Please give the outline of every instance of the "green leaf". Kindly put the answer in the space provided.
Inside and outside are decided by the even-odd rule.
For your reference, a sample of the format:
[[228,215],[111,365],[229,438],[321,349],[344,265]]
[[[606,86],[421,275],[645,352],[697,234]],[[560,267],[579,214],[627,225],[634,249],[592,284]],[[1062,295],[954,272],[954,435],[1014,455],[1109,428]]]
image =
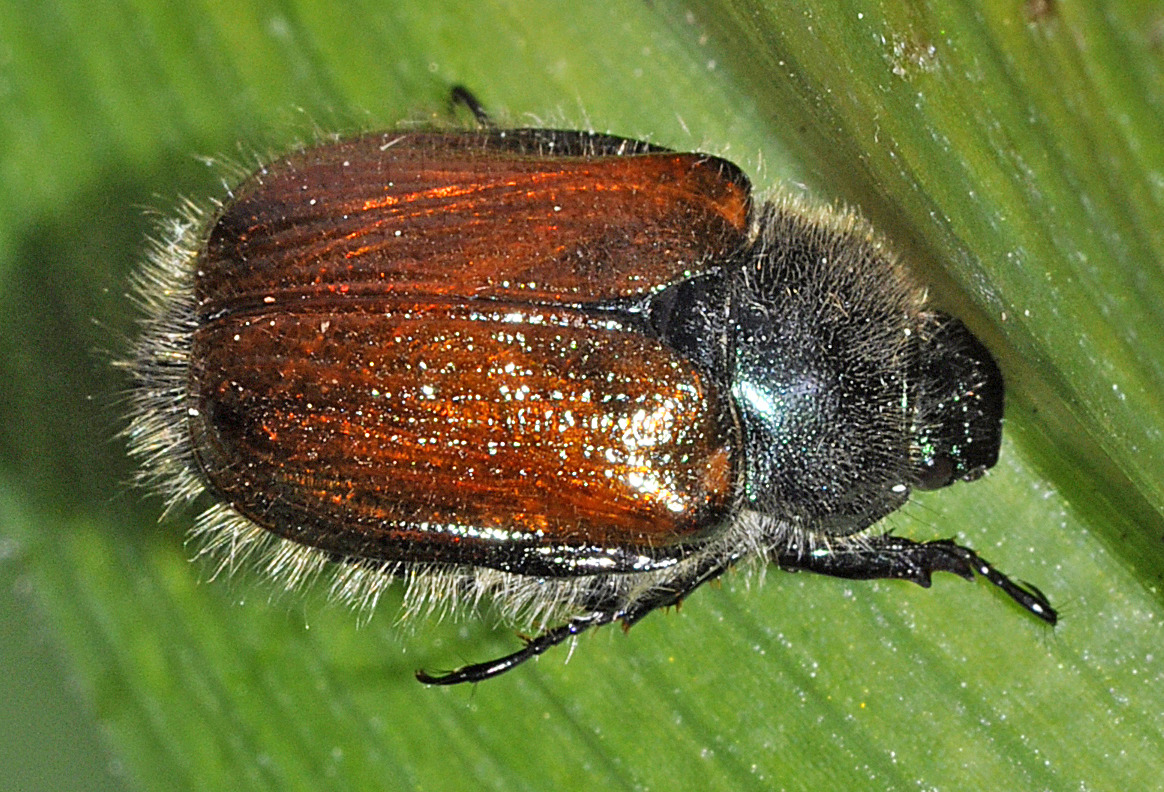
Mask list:
[[[6,626],[0,665],[10,681],[0,726],[0,785],[6,788],[279,789],[863,789],[1158,789],[1164,685],[1159,655],[1164,569],[1164,279],[1164,65],[1159,7],[1148,2],[701,3],[408,2],[92,3],[0,3],[0,328],[0,613]],[[188,514],[157,525],[160,504],[124,486],[131,470],[119,441],[121,380],[107,363],[134,330],[126,283],[152,226],[142,207],[171,212],[179,198],[221,195],[220,174],[196,156],[249,160],[327,130],[371,128],[446,116],[449,86],[468,84],[503,121],[596,128],[733,158],[766,190],[782,189],[858,206],[900,249],[939,302],[965,318],[1000,356],[1008,381],[1007,439],[1000,464],[984,481],[918,497],[886,525],[916,539],[955,535],[1013,575],[1037,583],[1064,614],[1051,632],[990,589],[944,576],[928,591],[900,582],[855,583],[804,575],[734,573],[691,596],[680,613],[656,613],[625,635],[611,627],[581,638],[568,665],[563,650],[474,689],[423,689],[410,674],[511,651],[518,638],[479,619],[395,627],[400,595],[389,595],[366,625],[315,590],[284,596],[251,575],[212,581],[183,544]]]

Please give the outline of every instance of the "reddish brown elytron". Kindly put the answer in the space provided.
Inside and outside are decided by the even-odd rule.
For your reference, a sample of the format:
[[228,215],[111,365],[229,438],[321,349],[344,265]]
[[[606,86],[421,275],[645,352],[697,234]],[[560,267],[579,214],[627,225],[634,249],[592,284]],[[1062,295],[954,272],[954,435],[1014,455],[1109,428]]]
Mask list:
[[733,164],[706,155],[665,153],[634,141],[590,135],[571,152],[564,138],[548,158],[528,129],[504,133],[375,135],[298,153],[272,164],[236,190],[237,199],[213,228],[198,295],[204,316],[267,297],[316,299],[325,294],[448,296],[459,298],[591,303],[644,294],[678,281],[741,247],[750,209],[747,181]]
[[639,568],[717,528],[731,505],[735,435],[723,394],[687,360],[643,331],[634,316],[634,301],[722,262],[743,245],[749,208],[746,182],[733,165],[701,155],[625,151],[628,141],[593,135],[547,161],[533,132],[450,136],[434,133],[378,135],[335,144],[323,158],[311,150],[277,161],[244,185],[212,231],[197,288],[200,324],[194,336],[190,381],[198,413],[189,424],[199,463],[211,486],[245,516],[272,532],[340,554],[377,559],[468,564],[572,573]]

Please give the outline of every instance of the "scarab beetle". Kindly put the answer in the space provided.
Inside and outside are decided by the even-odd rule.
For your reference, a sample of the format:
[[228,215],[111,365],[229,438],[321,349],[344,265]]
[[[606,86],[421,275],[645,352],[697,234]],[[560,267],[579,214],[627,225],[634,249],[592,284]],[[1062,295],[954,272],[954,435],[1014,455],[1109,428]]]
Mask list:
[[591,627],[615,621],[629,626],[657,608],[671,605],[747,556],[760,555],[780,567],[848,578],[902,578],[928,587],[932,572],[979,573],[1041,619],[1054,624],[1057,614],[1037,588],[1014,583],[967,548],[946,540],[922,542],[865,530],[906,501],[911,491],[976,479],[997,461],[1004,385],[992,356],[959,320],[927,308],[921,292],[863,222],[847,212],[809,208],[791,199],[753,205],[749,181],[735,165],[719,158],[591,132],[484,127],[471,131],[395,131],[329,140],[276,159],[248,177],[209,215],[192,210],[170,227],[141,280],[148,317],[129,364],[134,380],[130,448],[173,501],[207,492],[217,500],[195,529],[229,561],[263,547],[267,567],[291,582],[332,563],[340,596],[371,601],[394,576],[408,579],[412,607],[427,597],[474,601],[491,596],[507,616],[550,627],[509,656],[438,676],[417,672],[425,683],[475,681],[494,676]]

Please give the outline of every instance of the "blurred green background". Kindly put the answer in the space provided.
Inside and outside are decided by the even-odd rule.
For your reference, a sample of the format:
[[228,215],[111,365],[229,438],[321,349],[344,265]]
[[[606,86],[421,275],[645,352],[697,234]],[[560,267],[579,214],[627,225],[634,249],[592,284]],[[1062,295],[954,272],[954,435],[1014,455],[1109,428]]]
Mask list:
[[[1164,11],[1158,2],[832,2],[563,2],[157,1],[0,3],[0,329],[0,789],[119,789],[1163,789],[1164,396]],[[505,122],[585,127],[728,156],[746,169],[762,192],[780,188],[858,207],[900,248],[939,302],[964,317],[998,354],[1010,384],[1004,459],[984,481],[917,498],[887,525],[916,539],[955,535],[1014,576],[1037,583],[1062,610],[1062,624],[1051,632],[987,587],[943,576],[929,592],[901,582],[851,583],[802,575],[737,573],[694,594],[680,613],[657,613],[626,635],[609,628],[583,638],[568,665],[563,651],[475,689],[424,690],[410,673],[496,655],[517,645],[512,631],[477,620],[396,626],[397,592],[365,624],[315,591],[287,596],[246,575],[210,582],[182,543],[190,514],[158,524],[159,502],[124,486],[131,472],[119,440],[121,379],[108,365],[134,330],[126,284],[157,213],[170,213],[180,197],[221,196],[220,174],[199,156],[248,161],[327,131],[367,129],[443,116],[453,83],[467,84]]]

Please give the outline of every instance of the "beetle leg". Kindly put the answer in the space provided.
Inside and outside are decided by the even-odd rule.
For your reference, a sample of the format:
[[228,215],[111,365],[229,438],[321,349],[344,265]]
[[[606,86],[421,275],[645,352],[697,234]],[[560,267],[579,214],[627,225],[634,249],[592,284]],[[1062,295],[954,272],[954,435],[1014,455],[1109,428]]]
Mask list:
[[444,674],[432,675],[422,670],[416,672],[417,679],[426,685],[450,685],[465,682],[478,682],[497,676],[546,651],[554,646],[591,628],[618,621],[628,628],[656,609],[676,605],[689,593],[705,583],[722,575],[738,558],[731,557],[708,557],[683,575],[648,590],[629,604],[621,608],[608,600],[596,600],[588,604],[591,612],[574,618],[527,641],[524,647],[515,652],[497,659],[466,666]]
[[841,578],[856,579],[905,579],[924,587],[930,587],[932,572],[951,572],[971,581],[977,573],[999,588],[1024,608],[1050,624],[1057,623],[1057,613],[1040,590],[1028,583],[1016,583],[968,548],[949,540],[938,540],[920,543],[907,539],[886,534],[836,540],[826,548],[807,552],[798,543],[776,548],[775,562],[785,570],[804,570]]
[[564,624],[546,631],[527,641],[523,648],[508,655],[489,661],[465,666],[450,672],[438,675],[431,675],[421,669],[416,672],[417,681],[430,685],[449,685],[467,682],[478,682],[497,676],[546,651],[552,647],[595,626],[600,626],[613,620],[618,614],[611,612],[595,612],[573,618]]
[[496,125],[475,94],[463,86],[458,85],[451,88],[450,96],[450,104],[454,107],[459,104],[468,109],[474,116],[480,126],[490,129],[495,129]]
[[717,556],[708,556],[686,573],[664,584],[658,585],[645,592],[616,614],[615,618],[622,622],[624,628],[629,628],[649,613],[659,608],[677,606],[691,592],[705,583],[718,578],[738,560],[737,554],[725,557]]

